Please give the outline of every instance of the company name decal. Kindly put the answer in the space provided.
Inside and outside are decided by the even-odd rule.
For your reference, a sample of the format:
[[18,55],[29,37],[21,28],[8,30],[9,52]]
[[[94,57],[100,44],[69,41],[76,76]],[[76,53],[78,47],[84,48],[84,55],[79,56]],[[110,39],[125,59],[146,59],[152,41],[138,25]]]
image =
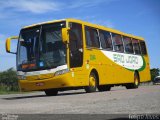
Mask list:
[[143,67],[144,63],[142,56],[138,55],[127,54],[121,53],[112,52],[108,51],[103,51],[102,49],[102,53],[111,60],[115,63],[121,66],[127,68],[125,69],[136,70],[141,69]]
[[113,58],[114,62],[119,63],[127,63],[134,64],[138,64],[138,57],[136,56],[126,56],[118,54],[113,54]]

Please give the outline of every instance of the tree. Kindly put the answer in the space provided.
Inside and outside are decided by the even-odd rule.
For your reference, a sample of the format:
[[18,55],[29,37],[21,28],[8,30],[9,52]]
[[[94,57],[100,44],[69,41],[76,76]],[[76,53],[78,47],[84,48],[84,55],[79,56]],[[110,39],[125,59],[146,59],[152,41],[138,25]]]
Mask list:
[[1,89],[2,87],[5,88],[5,90],[10,91],[18,91],[18,80],[16,71],[12,68],[9,69],[5,71],[1,72],[0,73],[0,83]]
[[153,81],[156,76],[159,76],[160,69],[158,68],[154,68],[150,70],[151,74],[151,80]]

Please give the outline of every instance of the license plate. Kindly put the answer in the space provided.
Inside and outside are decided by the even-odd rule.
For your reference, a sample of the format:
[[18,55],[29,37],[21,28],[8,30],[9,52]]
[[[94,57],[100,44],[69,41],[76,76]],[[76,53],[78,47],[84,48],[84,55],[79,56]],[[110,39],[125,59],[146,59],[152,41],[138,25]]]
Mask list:
[[36,86],[44,86],[44,83],[42,82],[38,82],[40,83],[36,83]]

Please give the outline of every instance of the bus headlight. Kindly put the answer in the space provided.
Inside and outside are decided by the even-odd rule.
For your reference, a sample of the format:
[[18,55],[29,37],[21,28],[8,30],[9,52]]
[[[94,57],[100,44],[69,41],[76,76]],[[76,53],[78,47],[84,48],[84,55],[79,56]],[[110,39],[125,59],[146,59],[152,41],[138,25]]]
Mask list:
[[25,80],[26,78],[27,77],[23,75],[19,75],[17,76],[19,80]]
[[70,71],[68,70],[70,69],[62,69],[64,70],[60,70],[56,72],[55,72],[54,76],[56,76],[64,74]]

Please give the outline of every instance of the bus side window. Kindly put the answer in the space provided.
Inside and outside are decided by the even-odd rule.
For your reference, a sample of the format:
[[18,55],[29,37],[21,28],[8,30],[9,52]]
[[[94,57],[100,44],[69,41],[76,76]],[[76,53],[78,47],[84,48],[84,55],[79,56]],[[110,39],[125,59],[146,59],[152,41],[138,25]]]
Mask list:
[[132,40],[134,51],[135,54],[141,54],[139,42],[137,39],[132,39]]
[[133,53],[133,47],[132,43],[131,38],[123,36],[124,46],[126,54],[127,53]]
[[100,30],[99,32],[100,36],[101,45],[102,49],[111,50],[113,50],[112,42],[110,32]]
[[112,34],[112,38],[113,42],[114,50],[118,52],[124,52],[124,49],[121,35],[113,33]]
[[100,46],[98,34],[96,29],[92,28],[86,26],[85,28],[85,32],[86,36],[85,34],[86,38],[86,41],[87,47],[92,47],[99,48]]
[[146,46],[144,41],[140,41],[140,46],[142,55],[146,55],[147,53]]

